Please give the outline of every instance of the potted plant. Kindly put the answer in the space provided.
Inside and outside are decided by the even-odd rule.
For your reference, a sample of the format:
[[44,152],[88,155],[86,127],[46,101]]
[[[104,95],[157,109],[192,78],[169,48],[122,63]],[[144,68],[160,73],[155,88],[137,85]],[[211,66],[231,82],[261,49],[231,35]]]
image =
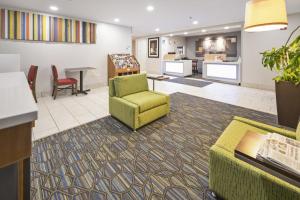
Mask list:
[[262,62],[263,66],[273,71],[275,71],[279,74],[273,79],[275,80],[276,98],[278,118],[278,124],[286,126],[296,128],[297,126],[300,114],[300,34],[290,43],[289,42],[292,36],[300,27],[299,25],[291,34],[284,46],[267,51],[262,53],[263,57]]

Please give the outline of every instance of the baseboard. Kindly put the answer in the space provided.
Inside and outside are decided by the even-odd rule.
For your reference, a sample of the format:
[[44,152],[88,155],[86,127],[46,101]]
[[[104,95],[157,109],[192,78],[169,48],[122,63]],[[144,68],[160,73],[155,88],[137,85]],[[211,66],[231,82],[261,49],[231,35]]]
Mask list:
[[274,86],[261,84],[251,83],[247,83],[243,82],[242,81],[241,86],[246,87],[258,89],[264,90],[275,91],[275,86],[273,85]]
[[[96,83],[94,84],[90,84],[84,85],[84,88],[88,88],[93,89],[106,86],[108,85],[105,83]],[[38,98],[41,97],[45,97],[50,96],[52,95],[52,91],[40,91],[42,92],[37,92],[37,96]]]

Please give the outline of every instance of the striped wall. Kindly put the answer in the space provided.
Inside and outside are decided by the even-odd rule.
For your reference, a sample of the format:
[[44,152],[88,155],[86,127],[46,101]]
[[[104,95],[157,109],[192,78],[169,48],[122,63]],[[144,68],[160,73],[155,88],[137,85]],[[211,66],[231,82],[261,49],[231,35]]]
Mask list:
[[92,44],[96,44],[96,24],[82,21],[57,17],[29,12],[24,12],[16,11],[5,9],[0,8],[0,39],[19,40],[37,41],[56,42],[83,43]]

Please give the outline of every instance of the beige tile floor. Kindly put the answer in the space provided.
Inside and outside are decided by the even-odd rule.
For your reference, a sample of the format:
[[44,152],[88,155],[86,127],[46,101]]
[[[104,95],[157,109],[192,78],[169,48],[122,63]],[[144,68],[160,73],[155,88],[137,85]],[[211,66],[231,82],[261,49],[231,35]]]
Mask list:
[[[108,108],[108,87],[95,88],[87,95],[72,96],[68,94],[59,95],[55,101],[50,97],[42,97],[38,99],[38,110],[39,108],[38,118],[36,125],[33,131],[33,141],[71,128],[103,117],[109,115]],[[273,114],[276,114],[276,110],[275,93],[271,91],[267,91],[219,83],[214,83],[202,88],[185,85],[163,81],[156,81],[155,83],[156,91],[163,92],[170,94],[177,92],[180,92],[205,98],[244,107],[261,111]],[[149,86],[152,90],[152,80],[149,80]]]

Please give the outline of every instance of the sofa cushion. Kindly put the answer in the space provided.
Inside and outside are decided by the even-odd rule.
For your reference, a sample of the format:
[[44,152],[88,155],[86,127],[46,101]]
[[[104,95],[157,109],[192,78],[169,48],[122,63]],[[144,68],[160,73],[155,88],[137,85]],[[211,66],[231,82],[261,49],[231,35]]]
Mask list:
[[298,126],[296,132],[296,140],[300,141],[300,122],[299,120]]
[[115,92],[117,97],[121,97],[132,94],[149,90],[148,87],[148,83],[147,79],[146,74],[136,74],[138,75],[121,76],[114,78],[114,86]]
[[161,117],[162,117],[168,113],[168,109],[169,109],[167,104],[165,104],[160,106],[159,106],[152,109],[144,112],[139,115],[138,117],[140,126],[142,126],[151,122]]
[[257,127],[251,126],[249,124],[241,122],[237,120],[233,120],[225,130],[218,140],[217,139],[216,145],[232,153],[233,153],[236,147],[242,138],[248,130],[258,133],[265,134],[269,131],[262,129],[261,129]]
[[167,103],[167,96],[155,93],[149,91],[145,91],[143,92],[137,93],[125,96],[122,98],[124,99],[139,106],[139,112],[141,113],[151,109]]

